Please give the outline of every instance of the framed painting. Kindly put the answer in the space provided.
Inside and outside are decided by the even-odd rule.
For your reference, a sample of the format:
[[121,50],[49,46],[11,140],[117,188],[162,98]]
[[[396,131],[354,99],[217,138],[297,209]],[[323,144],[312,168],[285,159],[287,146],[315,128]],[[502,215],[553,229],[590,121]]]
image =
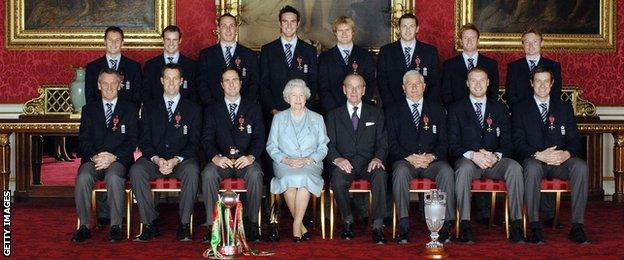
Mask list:
[[175,0],[62,0],[6,0],[5,12],[6,40],[6,48],[11,49],[85,49],[101,48],[104,44],[103,39],[104,28],[112,25],[121,27],[124,31],[124,46],[128,48],[162,48],[161,30],[169,24],[175,24]]
[[414,11],[414,0],[371,0],[367,1],[345,0],[333,1],[329,0],[216,0],[218,15],[229,13],[236,15],[240,23],[238,38],[239,42],[255,50],[259,50],[261,46],[278,38],[280,33],[279,28],[279,10],[286,5],[290,5],[296,8],[300,13],[301,19],[298,34],[300,38],[310,41],[324,50],[335,46],[336,39],[332,31],[332,23],[338,17],[344,15],[353,18],[355,22],[355,31],[354,42],[361,47],[375,51],[385,44],[398,39],[398,18],[404,13]]
[[[474,23],[481,32],[480,43],[480,49],[487,51],[512,51],[521,50],[521,34],[527,27],[536,28],[544,34],[544,48],[553,51],[604,52],[616,51],[616,0],[572,0],[568,1],[548,0],[456,0],[455,29],[456,34],[462,25],[468,23]],[[455,39],[455,50],[462,50],[458,39]]]

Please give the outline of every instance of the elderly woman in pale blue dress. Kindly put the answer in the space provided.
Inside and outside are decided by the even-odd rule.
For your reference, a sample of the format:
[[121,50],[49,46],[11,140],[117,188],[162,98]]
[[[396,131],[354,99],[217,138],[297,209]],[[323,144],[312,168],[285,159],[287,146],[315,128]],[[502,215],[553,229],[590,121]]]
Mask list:
[[284,193],[285,200],[290,211],[293,216],[293,241],[298,242],[309,239],[310,235],[302,222],[311,194],[319,198],[324,183],[321,175],[323,170],[323,161],[328,151],[327,145],[329,141],[322,116],[310,110],[305,107],[306,101],[310,96],[310,90],[302,79],[293,79],[286,84],[283,94],[285,101],[290,104],[290,108],[275,115],[272,124],[267,144],[267,150],[273,161],[273,167],[275,176],[271,181],[270,189],[272,194],[279,194]]

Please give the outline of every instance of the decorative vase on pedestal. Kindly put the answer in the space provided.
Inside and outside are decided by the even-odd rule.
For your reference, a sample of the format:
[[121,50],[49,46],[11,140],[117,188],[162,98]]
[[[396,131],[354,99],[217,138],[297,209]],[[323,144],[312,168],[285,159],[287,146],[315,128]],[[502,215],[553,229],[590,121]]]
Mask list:
[[77,114],[81,113],[82,107],[86,104],[85,91],[85,74],[86,72],[84,68],[75,68],[75,80],[71,83],[70,88],[70,95],[74,113]]

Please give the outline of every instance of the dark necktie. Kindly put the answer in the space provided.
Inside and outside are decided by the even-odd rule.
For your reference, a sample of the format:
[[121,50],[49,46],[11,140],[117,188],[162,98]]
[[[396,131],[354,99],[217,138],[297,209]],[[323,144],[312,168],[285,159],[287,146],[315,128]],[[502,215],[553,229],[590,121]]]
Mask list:
[[477,116],[479,124],[482,125],[483,125],[482,105],[482,103],[480,102],[476,102],[478,103],[475,103],[476,108],[475,112]]
[[168,63],[169,64],[173,63],[173,61],[174,57],[167,57]]
[[232,59],[231,46],[226,46],[225,61],[227,67],[229,67]]
[[420,113],[419,114],[418,108],[419,104],[417,103],[413,104],[412,105],[412,116],[416,126],[418,129],[419,125]]
[[547,103],[540,103],[541,113],[542,120],[545,124],[547,115],[548,112]]
[[473,69],[474,67],[474,58],[469,58],[467,59],[468,61],[468,69],[469,71]]
[[285,46],[285,53],[287,61],[288,66],[290,67],[292,63],[293,55],[291,50],[292,44],[288,43],[287,43],[283,46]]
[[233,125],[234,123],[234,121],[236,113],[235,113],[237,106],[238,105],[234,103],[230,103],[232,104],[229,104],[229,110],[230,118]]
[[407,67],[409,67],[411,63],[411,55],[410,53],[412,48],[410,47],[405,47],[404,49],[404,53],[405,63]]
[[352,109],[354,110],[352,114],[351,119],[354,131],[357,131],[358,126],[359,122],[359,118],[357,114],[358,107],[357,106]]
[[168,117],[168,121],[171,122],[173,115],[172,104],[173,106],[174,102],[173,100],[168,100],[170,101],[167,101],[168,106],[167,107]]
[[536,61],[534,60],[529,60],[530,64],[530,71],[532,71],[536,66]]
[[112,60],[110,60],[111,68],[112,69],[117,70],[117,60],[110,59]]
[[113,104],[111,103],[106,103],[106,105],[107,109],[105,114],[106,124],[107,128],[109,126],[112,116],[113,113],[112,108]]
[[349,63],[350,51],[348,50],[343,50],[344,54],[345,52],[344,61],[347,66]]

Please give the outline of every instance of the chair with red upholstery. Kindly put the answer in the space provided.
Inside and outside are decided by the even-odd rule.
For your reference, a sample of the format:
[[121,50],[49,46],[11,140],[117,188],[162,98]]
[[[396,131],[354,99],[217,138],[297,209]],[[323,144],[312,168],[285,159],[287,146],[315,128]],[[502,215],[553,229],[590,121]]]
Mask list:
[[[557,228],[561,201],[561,193],[566,192],[572,192],[568,181],[563,179],[555,178],[546,178],[541,180],[540,187],[542,193],[556,193],[556,201],[553,228]],[[527,231],[527,226],[526,206],[523,212],[523,216],[524,222],[523,220],[525,236]]]
[[[153,195],[158,192],[177,192],[177,193],[181,192],[181,181],[176,178],[158,178],[150,181],[150,187]],[[191,214],[190,219],[190,234],[193,235],[193,214]],[[143,223],[140,223],[140,228],[139,233],[143,233]]]
[[[472,180],[471,185],[471,193],[491,193],[491,206],[489,228],[493,226],[494,217],[495,213],[496,197],[499,192],[505,194],[505,211],[504,215],[505,229],[507,238],[509,238],[509,205],[507,193],[506,184],[504,180],[490,179],[487,178],[483,179],[476,179]],[[460,221],[458,217],[455,224],[456,226],[456,237],[459,237],[460,233],[460,227],[459,229]],[[457,209],[457,217],[460,216],[459,207]]]
[[[132,197],[131,185],[129,181],[126,181],[124,187],[126,194],[126,233],[128,239],[130,238],[131,222]],[[107,192],[106,185],[103,180],[98,180],[94,185],[92,190],[91,207],[94,213],[96,209],[96,192]],[[80,218],[77,221],[77,230],[80,226]]]
[[[321,214],[319,223],[320,221],[321,228],[322,238],[325,239],[325,191],[324,187],[321,191],[320,197],[319,197],[315,197],[313,194],[309,194],[312,195],[310,197],[312,201],[312,205],[313,219],[317,221],[318,215],[316,210],[317,206],[317,200],[320,198],[320,210]],[[273,204],[274,205],[279,206],[280,204],[281,198],[281,194],[271,194],[270,201],[271,208],[274,208]]]
[[[372,212],[372,196],[371,185],[369,181],[361,179],[352,181],[351,185],[349,189],[349,193],[369,193],[369,206],[368,211],[370,215]],[[330,195],[330,227],[329,238],[333,240],[334,222],[334,206],[335,202],[333,190],[330,187],[329,191]],[[321,221],[325,222],[324,217]],[[369,220],[372,218],[369,216]],[[323,234],[323,240],[325,237]]]
[[[436,189],[437,185],[436,185],[435,181],[432,180],[427,178],[415,178],[410,181],[409,190],[410,193],[424,193],[428,192],[432,189]],[[392,237],[396,239],[396,228],[397,218],[396,207],[396,203],[393,203],[393,212]]]
[[[219,192],[224,192],[228,190],[235,191],[233,192],[240,193],[246,193],[247,191],[245,183],[245,180],[242,178],[226,178],[221,181],[219,187]],[[258,234],[261,235],[262,218],[261,210],[261,206],[258,211]]]

